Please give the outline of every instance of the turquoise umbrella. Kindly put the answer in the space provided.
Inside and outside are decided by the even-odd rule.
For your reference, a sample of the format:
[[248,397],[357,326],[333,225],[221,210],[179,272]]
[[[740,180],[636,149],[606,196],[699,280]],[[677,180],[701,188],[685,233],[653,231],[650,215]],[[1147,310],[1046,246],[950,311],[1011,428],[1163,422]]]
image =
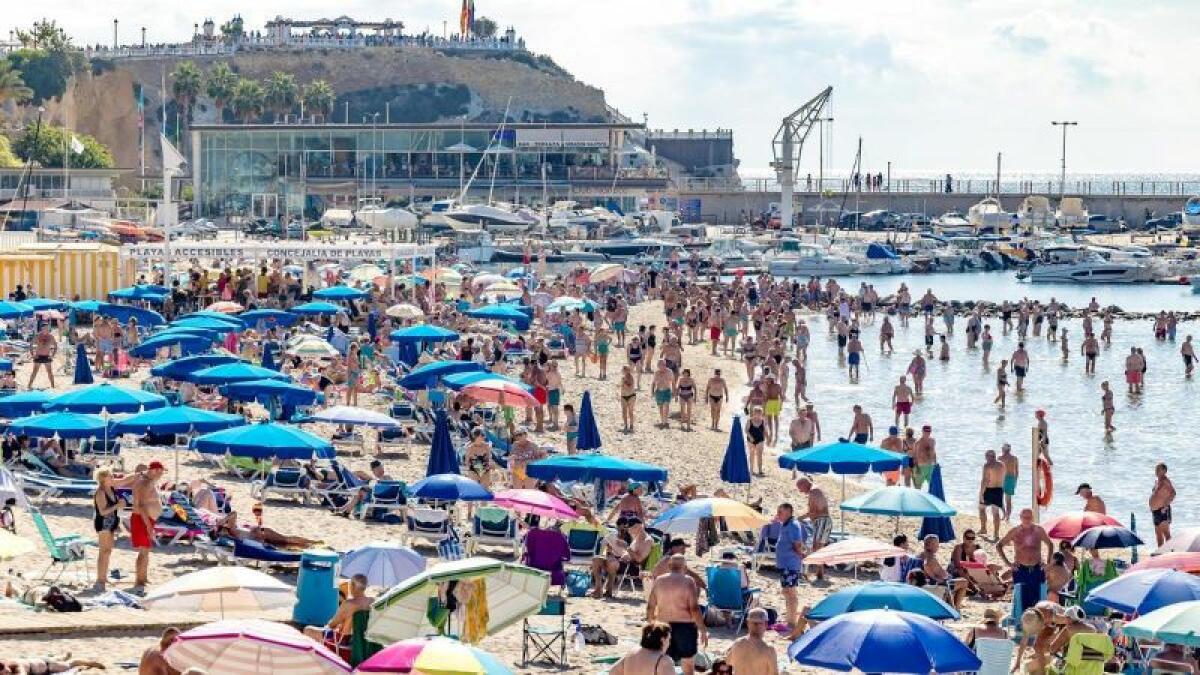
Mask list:
[[181,328],[195,328],[220,333],[228,333],[240,330],[239,326],[224,320],[206,316],[193,316],[185,318],[178,319],[170,323],[170,327]]
[[107,383],[101,383],[88,386],[53,397],[44,406],[45,410],[95,414],[103,412],[114,413],[130,413],[164,407],[168,404],[163,396],[142,390],[120,387]]
[[96,415],[67,412],[52,412],[15,419],[8,425],[7,433],[43,438],[57,437],[67,439],[99,438],[106,435],[107,425],[104,419]]
[[1189,647],[1200,647],[1200,599],[1172,604],[1152,611],[1126,624],[1123,630],[1124,634],[1138,639],[1157,640],[1170,644],[1177,644]]
[[192,312],[176,318],[182,320],[194,318],[205,318],[223,322],[231,325],[238,329],[244,329],[247,325],[245,321],[238,316],[207,310]]
[[296,314],[307,315],[335,315],[344,309],[329,302],[310,302],[292,307],[290,311]]
[[67,303],[64,301],[45,298],[28,298],[22,303],[34,308],[35,311],[52,310],[63,310],[67,309]]
[[243,363],[240,359],[231,355],[223,354],[205,354],[201,355],[189,356],[156,365],[151,370],[151,375],[171,379],[184,379],[193,372],[219,365],[234,363]]
[[620,481],[627,480],[665,482],[669,473],[665,468],[622,458],[592,453],[569,456],[558,456],[533,462],[527,465],[527,472],[530,477],[545,480],[583,481],[606,480]]
[[32,315],[35,311],[33,307],[24,303],[12,301],[0,301],[0,319],[8,319],[25,317]]
[[844,588],[824,598],[810,609],[806,616],[811,621],[825,621],[846,613],[876,609],[886,609],[910,612],[935,620],[956,620],[960,618],[960,613],[942,600],[920,588],[902,583],[877,581]]
[[211,433],[193,439],[192,447],[205,454],[228,454],[256,459],[309,459],[315,457],[329,459],[335,456],[334,448],[329,442],[294,426],[276,423],[265,423],[236,427]]
[[158,326],[166,323],[165,318],[158,312],[140,307],[109,303],[101,303],[96,310],[96,314],[117,319],[122,322],[128,322],[130,318],[134,319],[143,327],[149,327]]
[[841,509],[849,511],[869,514],[914,517],[952,516],[956,514],[955,510],[943,501],[925,492],[912,488],[901,486],[890,486],[873,490],[841,503]]
[[134,285],[134,286],[117,289],[109,293],[109,297],[127,300],[141,300],[151,302],[162,303],[170,293],[170,291],[160,286]]
[[429,342],[441,342],[458,340],[460,336],[457,332],[437,326],[426,324],[421,324],[395,330],[390,333],[390,338],[394,341],[403,343],[408,342],[414,343]]
[[368,296],[367,292],[358,289],[343,285],[339,285],[317,290],[312,293],[313,297],[325,300],[343,301],[364,298]]
[[244,312],[238,316],[248,325],[257,326],[261,324],[269,324],[273,321],[277,325],[285,327],[290,326],[296,322],[299,318],[296,314],[282,310],[272,309],[256,309]]
[[211,432],[246,424],[245,419],[240,415],[230,414],[184,406],[169,406],[136,414],[113,423],[111,431],[115,434],[179,434],[195,432]]
[[31,390],[13,394],[0,398],[0,417],[13,418],[26,416],[43,412],[43,405],[52,398],[52,394],[42,390]]
[[906,462],[906,455],[856,443],[842,441],[801,450],[781,455],[778,459],[779,467],[810,473],[827,473],[860,475],[872,471],[888,471],[900,468]]
[[426,389],[436,386],[441,377],[457,373],[485,371],[484,366],[478,362],[455,360],[446,360],[426,364],[413,370],[398,382],[402,388],[413,390]]
[[221,385],[254,380],[271,379],[291,380],[288,376],[273,370],[241,362],[218,365],[192,372],[182,378],[197,384],[214,385]]

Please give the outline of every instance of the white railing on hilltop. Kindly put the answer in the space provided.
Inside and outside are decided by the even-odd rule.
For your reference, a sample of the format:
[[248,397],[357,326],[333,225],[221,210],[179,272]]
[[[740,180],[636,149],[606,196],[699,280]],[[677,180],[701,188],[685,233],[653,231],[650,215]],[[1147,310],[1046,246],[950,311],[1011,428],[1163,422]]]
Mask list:
[[455,40],[426,36],[397,36],[393,37],[361,36],[336,38],[321,36],[295,35],[284,42],[270,35],[255,35],[246,37],[236,42],[210,41],[170,44],[126,45],[115,49],[104,45],[87,46],[85,53],[88,58],[115,59],[169,57],[226,56],[247,51],[321,49],[353,49],[375,47],[419,48],[487,52],[527,52],[524,39]]

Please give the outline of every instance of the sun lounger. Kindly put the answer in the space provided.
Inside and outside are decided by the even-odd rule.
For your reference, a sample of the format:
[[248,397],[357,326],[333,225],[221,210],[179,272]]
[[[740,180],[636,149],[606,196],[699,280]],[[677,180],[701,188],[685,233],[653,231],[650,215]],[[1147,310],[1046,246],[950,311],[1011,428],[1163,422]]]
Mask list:
[[967,561],[956,564],[963,572],[971,585],[983,598],[992,600],[1001,598],[1008,593],[1009,585],[1002,581],[997,572],[984,563],[971,562]]
[[742,568],[732,568],[717,566],[709,566],[706,571],[708,603],[712,607],[729,612],[737,623],[735,634],[739,633],[745,621],[746,614],[752,606],[756,595],[761,592],[760,589],[742,587],[743,572]]
[[435,544],[435,546],[445,539],[451,536],[451,524],[447,510],[422,507],[413,507],[408,509],[405,516],[407,545],[412,546],[418,541]]
[[256,460],[251,458],[228,455],[224,455],[221,467],[239,478],[252,478],[256,476],[265,476],[271,471],[272,465],[270,460]]
[[605,532],[603,529],[584,524],[576,523],[565,529],[571,556],[569,563],[590,566],[594,557],[600,553]]
[[309,499],[312,494],[309,477],[302,469],[291,467],[276,467],[269,472],[266,478],[252,481],[250,491],[251,497],[260,502],[266,501],[273,494],[294,499],[298,497],[305,504],[309,504]]
[[521,543],[518,534],[518,525],[517,518],[510,512],[501,508],[484,506],[477,509],[472,518],[472,530],[467,542],[467,554],[475,555],[477,547],[481,545],[503,547],[510,549],[514,558],[519,558]]
[[366,498],[360,502],[358,510],[355,516],[361,520],[376,520],[388,512],[402,507],[407,501],[406,493],[407,485],[401,481],[380,481],[375,482]]
[[301,558],[301,552],[275,548],[257,541],[249,540],[239,540],[234,542],[233,553],[235,560],[242,562],[250,562],[255,564],[264,563],[271,565],[298,565]]
[[15,471],[13,475],[26,493],[44,504],[49,498],[64,497],[90,497],[94,494],[97,487],[95,481],[75,480],[61,477],[55,474],[35,473],[24,471]]

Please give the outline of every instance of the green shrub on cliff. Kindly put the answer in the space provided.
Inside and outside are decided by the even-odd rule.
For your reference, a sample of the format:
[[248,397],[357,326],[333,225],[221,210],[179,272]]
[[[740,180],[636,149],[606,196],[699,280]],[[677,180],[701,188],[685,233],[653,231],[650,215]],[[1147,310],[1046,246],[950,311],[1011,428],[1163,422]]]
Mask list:
[[82,152],[74,152],[69,149],[70,138],[63,128],[42,124],[39,128],[35,126],[28,127],[12,147],[16,154],[22,161],[33,161],[45,168],[63,168],[65,152],[71,152],[70,166],[76,168],[113,168],[113,158],[109,150],[93,137],[76,131],[72,133],[82,146]]

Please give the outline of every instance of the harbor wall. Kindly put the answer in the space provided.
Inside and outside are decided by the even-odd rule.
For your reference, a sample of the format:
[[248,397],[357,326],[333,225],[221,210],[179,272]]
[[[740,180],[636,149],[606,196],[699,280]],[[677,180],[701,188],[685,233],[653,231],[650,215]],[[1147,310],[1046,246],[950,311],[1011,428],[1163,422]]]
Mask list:
[[[981,193],[877,192],[845,194],[844,210],[865,212],[880,209],[901,213],[923,213],[933,218],[950,210],[965,213],[970,207],[989,195]],[[776,191],[679,191],[680,203],[699,204],[700,218],[708,224],[731,224],[740,222],[743,213],[753,217],[768,210],[771,203],[780,203],[780,193]],[[1124,219],[1130,226],[1138,226],[1145,222],[1148,212],[1157,216],[1180,211],[1187,198],[1176,195],[1089,195],[1083,197],[1085,207],[1091,213]],[[795,194],[796,213],[806,213],[808,221],[812,221],[817,205],[823,203],[835,209],[843,204],[843,194],[824,195],[799,192]],[[1024,197],[1006,195],[1000,198],[1003,208],[1015,212]],[[1051,204],[1057,204],[1057,194],[1050,197]]]

